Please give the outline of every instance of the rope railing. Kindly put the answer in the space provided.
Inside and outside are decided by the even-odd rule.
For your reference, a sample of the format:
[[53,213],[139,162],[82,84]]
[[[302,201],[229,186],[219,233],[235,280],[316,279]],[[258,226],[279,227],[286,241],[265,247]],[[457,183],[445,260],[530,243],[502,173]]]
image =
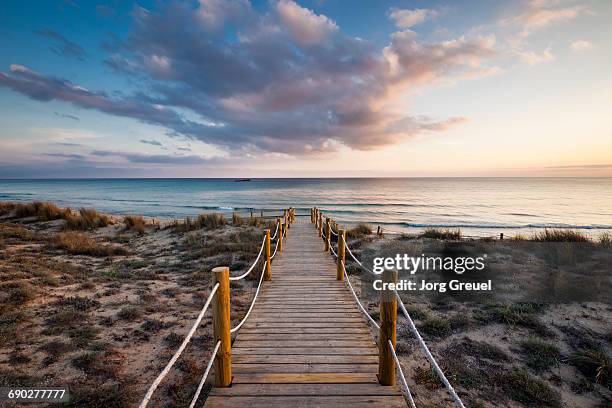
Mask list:
[[266,268],[267,265],[267,261],[264,263],[259,282],[257,289],[252,302],[246,314],[239,324],[237,326],[230,330],[230,333],[234,333],[238,331],[247,320],[254,306],[258,296],[263,280],[264,276],[264,272]]
[[396,364],[397,370],[399,372],[401,381],[404,388],[411,408],[416,408],[416,406],[411,392],[408,385],[399,360],[396,353],[395,349],[391,340],[388,340],[388,345]]
[[380,329],[380,327],[377,322],[373,319],[363,306],[360,301],[356,294],[354,289],[351,283],[345,268],[344,262],[340,261],[343,269],[344,276],[350,290],[358,306],[362,312],[373,325],[378,329]]
[[374,275],[376,275],[375,273],[360,262],[355,256],[351,250],[348,246],[348,245],[345,241],[345,247],[351,257],[361,268]]
[[270,258],[271,260],[274,259],[275,255],[276,256],[278,250],[279,244],[278,246],[278,241],[275,246],[275,248],[274,252],[271,256]]
[[249,275],[252,271],[258,262],[263,252],[263,251],[265,244],[265,237],[262,241],[262,243],[258,254],[257,257],[248,270],[243,274],[238,276],[234,276],[229,278],[230,281],[237,281],[242,279]]
[[216,345],[211,356],[201,380],[199,384],[195,394],[188,408],[194,408],[197,401],[205,383],[214,361],[222,341],[218,340]]
[[153,394],[159,385],[163,380],[182,353],[191,339],[202,320],[215,294],[219,287],[219,282],[213,288],[207,300],[192,327],[178,349],[162,371],[152,383],[138,408],[143,408],[147,406]]
[[277,223],[276,226],[276,228],[274,234],[270,239],[272,240],[276,239],[279,229],[279,225],[281,224]]

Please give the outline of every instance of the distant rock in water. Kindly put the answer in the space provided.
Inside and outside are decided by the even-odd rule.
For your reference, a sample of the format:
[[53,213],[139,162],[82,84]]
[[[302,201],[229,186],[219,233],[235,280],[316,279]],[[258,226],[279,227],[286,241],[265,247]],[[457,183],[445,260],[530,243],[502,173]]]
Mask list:
[[234,182],[249,182],[252,180],[248,178],[243,178],[245,179],[235,179]]

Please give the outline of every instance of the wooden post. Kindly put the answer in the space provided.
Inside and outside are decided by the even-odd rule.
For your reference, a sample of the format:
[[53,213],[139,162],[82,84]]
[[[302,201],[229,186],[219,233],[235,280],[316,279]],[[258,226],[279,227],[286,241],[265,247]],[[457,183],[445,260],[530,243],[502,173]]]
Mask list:
[[260,213],[261,217],[262,218],[263,218],[264,214],[263,210],[262,209]]
[[271,280],[271,261],[270,257],[271,253],[270,248],[271,250],[270,239],[270,231],[271,230],[268,229],[264,230],[265,238],[264,250],[266,265],[264,272],[264,280],[269,281]]
[[250,214],[250,218],[253,218],[253,212],[251,209]]
[[277,219],[278,227],[278,251],[281,252],[282,252],[283,248],[283,224],[280,218]]
[[377,229],[377,234],[378,236],[382,235],[382,231],[380,226],[378,226]]
[[337,263],[337,280],[341,281],[345,279],[344,278],[343,263],[345,266],[345,229],[338,229],[338,233],[337,252],[338,256]]
[[331,231],[331,222],[330,218],[326,218],[326,228],[325,247],[325,251],[328,252],[330,251],[331,245],[330,247]]
[[502,233],[500,233],[500,240],[503,240],[504,238],[504,234]]
[[[379,343],[379,371],[378,375],[379,383],[386,386],[395,385],[395,362],[388,343],[389,339],[395,348],[396,342],[397,301],[394,291],[390,290],[380,290],[380,320]],[[382,277],[383,283],[393,283],[397,282],[397,270],[388,269],[383,272]]]
[[319,212],[318,224],[319,236],[323,237],[323,231],[322,214],[323,213]]
[[287,229],[290,229],[291,223],[292,223],[291,218],[291,208],[287,209],[289,210],[286,210]]
[[212,282],[213,286],[219,283],[212,309],[214,344],[221,340],[221,343],[215,361],[215,387],[229,387],[232,381],[230,319],[230,299],[229,276],[229,267],[217,267],[212,270],[213,277]]

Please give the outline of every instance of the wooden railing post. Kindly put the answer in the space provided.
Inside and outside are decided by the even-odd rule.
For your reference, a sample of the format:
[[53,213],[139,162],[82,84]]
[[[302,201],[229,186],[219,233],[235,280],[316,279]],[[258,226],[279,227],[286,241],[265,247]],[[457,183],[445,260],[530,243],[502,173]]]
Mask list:
[[270,248],[271,250],[270,239],[270,231],[271,230],[268,229],[264,230],[264,235],[265,239],[264,250],[266,265],[264,271],[264,280],[269,281],[271,280],[271,261],[270,257],[271,253]]
[[291,223],[291,208],[290,208],[287,210],[286,211],[287,229],[290,229]]
[[345,266],[345,238],[346,240],[345,233],[345,229],[337,229],[338,234],[337,251],[338,256],[337,263],[337,280],[343,281],[344,279],[343,263]]
[[[380,385],[395,385],[395,361],[388,344],[389,339],[395,348],[396,342],[397,301],[393,290],[383,289],[380,293],[380,320],[379,343],[379,370],[378,377]],[[397,282],[397,271],[392,269],[388,269],[383,272],[382,277],[383,283],[393,283]]]
[[229,276],[229,267],[217,267],[212,270],[213,277],[212,281],[213,287],[219,282],[219,287],[215,295],[215,299],[212,305],[214,345],[216,345],[218,341],[222,341],[215,360],[215,387],[229,387],[232,381],[230,319],[230,299]]
[[323,228],[322,217],[322,212],[319,212],[318,222],[318,226],[319,236],[323,237],[323,231],[322,226]]
[[278,229],[278,251],[281,252],[282,252],[283,248],[283,229],[284,227],[281,219],[279,218],[277,219]]
[[325,247],[325,251],[328,252],[330,251],[331,245],[330,247],[331,231],[331,222],[330,218],[326,218],[326,228]]

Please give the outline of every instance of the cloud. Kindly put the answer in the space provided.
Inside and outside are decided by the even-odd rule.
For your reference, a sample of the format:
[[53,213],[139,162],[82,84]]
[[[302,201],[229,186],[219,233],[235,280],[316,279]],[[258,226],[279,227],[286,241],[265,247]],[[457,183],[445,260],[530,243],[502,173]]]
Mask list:
[[140,142],[144,144],[147,144],[155,146],[162,146],[162,143],[158,141],[154,140],[149,140],[141,139]]
[[302,7],[290,0],[280,0],[276,5],[276,9],[283,25],[291,34],[298,43],[307,45],[321,42],[330,35],[338,31],[338,26],[331,20],[323,15],[317,15],[310,10]]
[[535,31],[542,29],[553,24],[571,20],[583,14],[591,13],[585,6],[556,7],[558,2],[537,0],[529,3],[527,9],[515,16],[504,19],[500,22],[502,26],[516,25],[522,28],[521,37],[526,37],[530,35]]
[[592,164],[590,165],[570,165],[552,166],[545,167],[548,169],[561,169],[574,170],[574,169],[578,170],[582,169],[586,170],[591,169],[612,169],[612,164]]
[[62,55],[68,57],[75,58],[82,61],[86,58],[87,54],[85,50],[78,44],[69,40],[62,35],[48,28],[44,28],[34,32],[39,35],[47,38],[54,41],[55,45],[49,48],[58,55]]
[[584,40],[576,40],[578,41],[574,41],[570,44],[570,48],[574,51],[585,51],[590,50],[593,48],[593,44],[591,42]]
[[78,121],[80,120],[77,116],[73,115],[60,113],[56,112],[54,112],[54,115],[58,117],[71,119],[74,120]]
[[413,117],[398,105],[399,96],[420,86],[450,79],[473,78],[491,74],[495,69],[485,63],[496,55],[494,36],[461,36],[438,42],[422,42],[410,30],[396,31],[387,46],[382,48],[362,39],[344,34],[333,20],[286,0],[273,3],[269,12],[259,13],[247,1],[227,2],[201,1],[195,8],[181,2],[163,3],[156,12],[138,8],[133,12],[134,24],[128,36],[107,46],[111,53],[108,63],[125,75],[138,77],[147,88],[137,94],[109,93],[87,89],[66,79],[44,75],[21,65],[13,64],[8,72],[0,72],[0,85],[39,101],[61,101],[112,115],[131,118],[167,129],[167,135],[204,142],[237,154],[279,153],[293,155],[313,155],[332,151],[340,146],[366,150],[404,141],[420,132],[441,131],[461,122],[444,119],[433,121]]
[[526,50],[516,50],[515,53],[521,60],[529,65],[534,65],[551,62],[556,58],[549,47],[540,53],[532,51]]
[[403,29],[409,29],[414,26],[436,17],[440,14],[438,11],[430,9],[398,9],[394,8],[389,11],[389,16],[395,23],[398,28]]
[[94,156],[103,157],[118,157],[126,159],[129,163],[150,164],[169,164],[192,165],[210,164],[221,160],[217,158],[205,158],[195,155],[151,155],[136,153],[99,150],[95,150],[90,153]]
[[80,154],[76,154],[58,153],[45,153],[45,155],[51,157],[55,157],[69,159],[81,160],[85,159],[85,156]]

